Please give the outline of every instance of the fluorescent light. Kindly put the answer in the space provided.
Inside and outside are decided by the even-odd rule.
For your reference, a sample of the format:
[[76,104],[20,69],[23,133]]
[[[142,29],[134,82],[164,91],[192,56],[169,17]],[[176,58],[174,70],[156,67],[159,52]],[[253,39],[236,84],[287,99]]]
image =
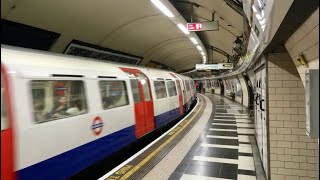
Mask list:
[[195,38],[191,37],[190,39],[194,44],[198,44],[198,43]]
[[256,14],[257,19],[260,20],[263,18],[259,15],[261,14]]
[[158,0],[151,0],[152,3],[159,9],[167,16],[170,17],[174,17],[174,16],[170,10],[161,2]]
[[263,18],[263,19],[259,21],[260,25],[264,25],[266,21],[265,22],[265,18]]
[[252,8],[255,13],[257,13],[257,10],[253,4]]
[[197,46],[198,50],[202,51],[202,48],[199,46]]
[[191,34],[189,32],[184,25],[180,23],[180,24],[177,25],[183,33],[187,34]]
[[204,52],[201,52],[202,55],[205,55]]
[[262,5],[259,0],[258,1],[259,6],[261,9]]

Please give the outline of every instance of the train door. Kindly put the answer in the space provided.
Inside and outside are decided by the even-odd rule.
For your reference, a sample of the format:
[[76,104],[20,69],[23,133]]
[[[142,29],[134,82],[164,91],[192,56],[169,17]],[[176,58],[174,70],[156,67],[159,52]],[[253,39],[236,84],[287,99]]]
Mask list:
[[10,100],[8,82],[7,75],[3,66],[1,64],[1,179],[4,180],[9,180],[14,179],[14,163],[13,144],[13,140],[12,117]]
[[177,88],[178,92],[179,104],[179,109],[180,115],[183,115],[184,111],[183,113],[183,106],[182,91],[180,81],[173,73],[169,73],[176,79]]
[[137,69],[123,68],[119,68],[126,72],[130,74],[131,74],[136,78],[131,78],[131,84],[133,91],[137,90],[140,93],[134,92],[132,93],[134,93],[140,94],[140,98],[134,98],[135,108],[136,133],[136,137],[138,138],[149,132],[154,129],[155,125],[154,124],[154,113],[152,97],[150,89],[150,84],[149,80],[146,75],[141,72],[141,71]]

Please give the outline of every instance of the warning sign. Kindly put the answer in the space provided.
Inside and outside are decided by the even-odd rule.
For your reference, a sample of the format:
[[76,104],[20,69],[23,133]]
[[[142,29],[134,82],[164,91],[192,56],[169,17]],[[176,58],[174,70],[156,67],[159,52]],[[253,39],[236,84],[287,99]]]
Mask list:
[[91,128],[95,135],[97,135],[97,136],[102,132],[103,128],[103,122],[102,120],[98,115],[93,121],[92,127]]

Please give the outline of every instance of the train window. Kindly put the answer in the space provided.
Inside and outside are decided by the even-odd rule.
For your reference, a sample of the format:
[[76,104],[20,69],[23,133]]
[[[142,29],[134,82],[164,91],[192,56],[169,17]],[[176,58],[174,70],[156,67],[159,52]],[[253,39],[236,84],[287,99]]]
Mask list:
[[174,81],[167,81],[166,83],[168,88],[169,96],[171,97],[172,96],[176,96],[177,94],[175,83]]
[[136,79],[130,79],[132,92],[134,101],[136,103],[140,103],[141,101],[140,97],[140,93],[138,85],[138,80]]
[[117,107],[124,106],[129,104],[126,86],[125,81],[105,81],[105,80],[99,82],[101,95],[102,99],[103,109],[109,109]]
[[145,101],[149,101],[151,100],[150,96],[150,92],[148,82],[148,80],[146,76],[140,73],[138,73],[138,74],[140,78],[140,82],[141,82],[144,95],[144,99]]
[[31,83],[32,88],[33,108],[34,120],[38,123],[74,116],[83,114],[87,112],[86,96],[84,90],[84,85],[82,81],[60,80],[33,80]]
[[1,76],[1,131],[6,130],[8,127],[8,121],[7,116],[5,102],[4,89],[3,80]]
[[165,83],[164,81],[154,81],[154,85],[156,94],[156,97],[157,99],[166,98],[167,96],[166,88]]

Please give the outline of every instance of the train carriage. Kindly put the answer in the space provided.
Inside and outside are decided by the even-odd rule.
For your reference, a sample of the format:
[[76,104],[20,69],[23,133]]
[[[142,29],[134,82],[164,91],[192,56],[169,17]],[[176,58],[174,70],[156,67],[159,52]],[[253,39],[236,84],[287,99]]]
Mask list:
[[[186,106],[185,110],[189,108],[192,95],[189,78],[168,71],[129,66],[121,64],[109,63],[78,57],[55,55],[38,51],[34,51],[6,46],[1,46],[1,96],[5,97],[1,103],[1,171],[1,179],[12,179],[15,175],[19,179],[64,179],[78,173],[86,168],[107,157],[143,136],[156,129],[161,127],[186,113],[181,106]],[[17,172],[14,176],[13,172]]]

